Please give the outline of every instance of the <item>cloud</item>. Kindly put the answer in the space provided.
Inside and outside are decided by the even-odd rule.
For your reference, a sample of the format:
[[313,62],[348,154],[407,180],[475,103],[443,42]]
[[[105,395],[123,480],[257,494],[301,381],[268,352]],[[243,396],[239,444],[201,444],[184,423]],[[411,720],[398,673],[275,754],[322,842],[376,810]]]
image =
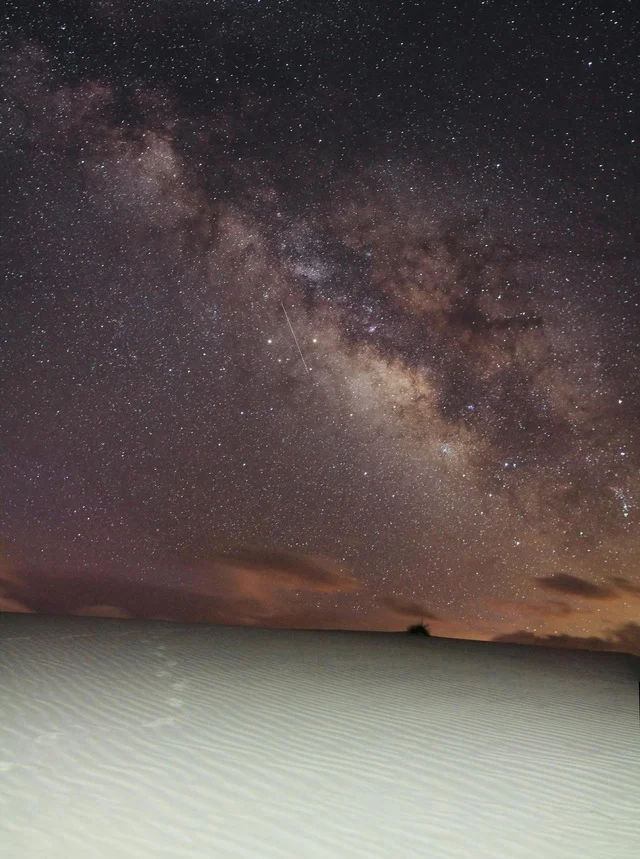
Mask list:
[[577,608],[562,600],[549,600],[545,601],[525,600],[516,601],[512,600],[493,600],[488,603],[489,608],[502,616],[507,615],[522,617],[529,617],[537,619],[550,617],[555,619],[560,617],[567,618],[575,614],[591,613],[591,609],[585,608]]
[[32,609],[20,599],[15,591],[21,587],[21,580],[14,566],[8,559],[8,547],[0,540],[0,612],[30,613]]
[[288,629],[337,630],[367,629],[366,622],[354,615],[335,609],[327,608],[325,609],[314,609],[286,612],[277,612],[267,619],[265,625],[271,628]]
[[4,580],[5,592],[0,592],[0,605],[8,611],[31,611],[48,614],[80,614],[96,616],[151,619],[161,617],[178,621],[232,624],[270,623],[272,619],[302,617],[298,604],[298,591],[325,594],[347,593],[357,589],[359,583],[347,570],[329,560],[286,551],[243,547],[215,554],[201,563],[191,577],[186,572],[179,587],[175,587],[88,573],[83,571],[24,569]]
[[420,619],[439,620],[440,618],[421,604],[401,597],[390,596],[382,599],[381,603],[384,607],[389,609],[396,614],[398,614],[408,619]]
[[254,548],[241,548],[218,556],[219,562],[268,576],[271,582],[288,588],[309,590],[328,593],[344,592],[356,590],[360,584],[343,567],[328,559],[281,550]]
[[616,587],[620,591],[626,595],[631,595],[640,596],[640,585],[630,582],[627,578],[616,576],[609,579]]
[[630,622],[609,631],[604,637],[595,636],[583,637],[562,634],[541,636],[525,630],[519,630],[494,637],[492,641],[507,643],[513,643],[561,648],[624,652],[640,656],[640,623]]
[[251,547],[237,547],[198,558],[200,576],[193,586],[195,590],[213,597],[231,600],[251,606],[250,614],[245,614],[243,622],[255,621],[273,623],[279,617],[300,616],[300,592],[331,595],[354,592],[360,584],[345,568],[328,559],[278,549]]
[[[628,652],[640,655],[640,627],[634,620],[596,635],[586,637],[557,632],[542,634],[521,629],[494,636],[492,640],[506,642],[568,648]],[[626,600],[640,596],[640,586],[620,576],[610,578],[611,585],[599,585],[576,576],[564,573],[550,576],[535,578],[534,582],[546,590],[572,597],[594,601]],[[557,599],[545,601],[509,601],[495,600],[490,603],[490,607],[503,615],[529,620],[538,627],[551,623],[555,628],[559,619],[568,621],[577,615],[594,614],[595,608],[580,605],[575,606],[564,600]]]
[[7,595],[4,589],[0,589],[0,612],[19,613],[31,613],[32,610],[22,602]]
[[71,612],[72,615],[94,617],[132,619],[132,615],[121,608],[111,605],[92,605],[80,608]]
[[538,586],[545,590],[586,599],[603,600],[616,598],[618,594],[614,588],[595,584],[579,577],[563,573],[548,576],[538,577],[534,579]]
[[101,612],[111,612],[107,616],[123,616],[140,618],[167,617],[175,620],[219,623],[232,622],[237,615],[246,612],[245,601],[204,594],[189,590],[101,575],[97,576],[84,571],[63,570],[55,571],[25,568],[13,580],[4,582],[4,595],[0,604],[7,611],[32,611],[37,613],[62,615]]
[[10,561],[10,547],[0,538],[0,582],[10,582],[17,583],[19,582],[19,578],[16,572],[16,565]]
[[493,637],[492,641],[507,643],[515,643],[529,645],[542,645],[561,648],[576,649],[604,650],[609,649],[607,640],[596,636],[588,637],[572,636],[565,634],[539,636],[541,635],[523,629]]
[[614,630],[612,635],[612,639],[616,646],[620,646],[624,648],[625,652],[629,652],[640,656],[640,624],[636,622],[628,622]]

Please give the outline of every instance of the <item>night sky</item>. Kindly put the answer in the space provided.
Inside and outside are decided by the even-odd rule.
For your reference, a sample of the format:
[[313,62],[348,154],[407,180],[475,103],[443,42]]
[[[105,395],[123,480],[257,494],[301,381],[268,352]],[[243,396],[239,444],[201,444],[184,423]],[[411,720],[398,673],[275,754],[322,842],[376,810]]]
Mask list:
[[572,642],[640,648],[639,412],[640,408],[638,98],[640,17],[632,3],[205,0],[14,2],[3,22],[1,45],[0,215],[2,283],[0,298],[0,608],[269,625],[392,630],[424,618],[435,635]]

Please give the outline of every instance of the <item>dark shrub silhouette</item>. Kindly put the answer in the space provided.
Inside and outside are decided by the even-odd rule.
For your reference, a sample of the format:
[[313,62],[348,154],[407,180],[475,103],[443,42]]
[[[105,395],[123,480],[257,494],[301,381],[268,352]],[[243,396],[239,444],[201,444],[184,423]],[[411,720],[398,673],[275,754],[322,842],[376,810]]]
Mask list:
[[432,636],[427,626],[423,623],[417,623],[409,626],[406,631],[410,634],[417,635]]

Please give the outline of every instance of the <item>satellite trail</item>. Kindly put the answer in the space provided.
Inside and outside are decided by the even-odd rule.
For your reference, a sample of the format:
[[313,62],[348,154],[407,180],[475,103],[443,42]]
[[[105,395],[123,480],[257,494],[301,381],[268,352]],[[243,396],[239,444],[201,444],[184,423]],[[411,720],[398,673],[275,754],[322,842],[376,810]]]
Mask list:
[[304,366],[307,372],[311,372],[305,360],[298,341],[290,320],[285,307],[283,301],[280,302],[282,307],[290,329]]

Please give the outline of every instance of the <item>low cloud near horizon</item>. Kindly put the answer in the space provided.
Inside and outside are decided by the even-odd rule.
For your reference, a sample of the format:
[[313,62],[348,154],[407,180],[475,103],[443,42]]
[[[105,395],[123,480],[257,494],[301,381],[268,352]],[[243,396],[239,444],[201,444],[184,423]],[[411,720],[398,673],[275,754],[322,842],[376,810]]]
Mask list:
[[[248,547],[240,547],[199,557],[179,589],[164,585],[98,576],[80,571],[50,571],[12,568],[5,560],[0,569],[0,611],[74,615],[247,625],[259,625],[286,628],[401,630],[416,620],[428,621],[435,634],[447,637],[474,637],[502,642],[602,650],[619,650],[640,655],[640,625],[633,620],[613,623],[595,635],[583,635],[554,629],[559,624],[576,624],[598,612],[598,604],[611,605],[621,600],[640,603],[640,588],[625,578],[613,577],[604,586],[567,574],[534,578],[534,588],[556,596],[515,601],[501,600],[487,601],[486,607],[500,619],[491,631],[463,629],[455,617],[436,613],[417,600],[396,595],[380,596],[377,609],[364,616],[322,601],[357,591],[361,586],[350,570],[332,561],[289,551]],[[317,594],[317,606],[300,607],[299,594]],[[532,629],[509,627],[523,622]]]
[[[281,625],[284,619],[295,620],[296,597],[299,593],[316,594],[319,598],[351,593],[359,588],[359,583],[347,569],[329,560],[286,551],[242,547],[201,558],[186,571],[179,587],[94,574],[85,571],[14,568],[5,562],[0,572],[0,610],[60,614],[74,614],[151,619],[163,618],[186,622],[190,621],[233,624],[270,623]],[[330,614],[328,608],[318,611],[318,621]],[[299,611],[301,621],[310,613]]]
[[[497,612],[504,617],[525,619],[536,626],[536,630],[518,629],[493,636],[493,641],[583,649],[614,651],[622,651],[640,655],[640,625],[634,619],[610,624],[598,635],[582,635],[556,631],[540,632],[537,627],[557,626],[560,619],[565,623],[580,621],[580,616],[596,614],[601,611],[598,602],[604,607],[619,602],[629,603],[637,601],[636,616],[640,616],[640,587],[624,577],[611,577],[608,584],[601,585],[579,577],[562,573],[533,579],[534,586],[538,589],[565,598],[512,601],[496,601],[493,605]],[[569,598],[578,601],[569,603]]]
[[533,580],[542,589],[556,593],[588,599],[600,600],[605,599],[614,599],[619,595],[614,587],[599,585],[576,576],[561,573],[549,576],[537,577]]
[[438,615],[432,612],[420,603],[400,597],[393,596],[385,597],[381,600],[381,605],[407,620],[433,620],[437,621],[441,619]]
[[586,637],[563,634],[539,635],[533,632],[521,630],[496,636],[491,640],[496,642],[546,646],[560,648],[623,652],[640,656],[640,624],[633,622],[629,622],[609,631],[605,637],[591,636]]

